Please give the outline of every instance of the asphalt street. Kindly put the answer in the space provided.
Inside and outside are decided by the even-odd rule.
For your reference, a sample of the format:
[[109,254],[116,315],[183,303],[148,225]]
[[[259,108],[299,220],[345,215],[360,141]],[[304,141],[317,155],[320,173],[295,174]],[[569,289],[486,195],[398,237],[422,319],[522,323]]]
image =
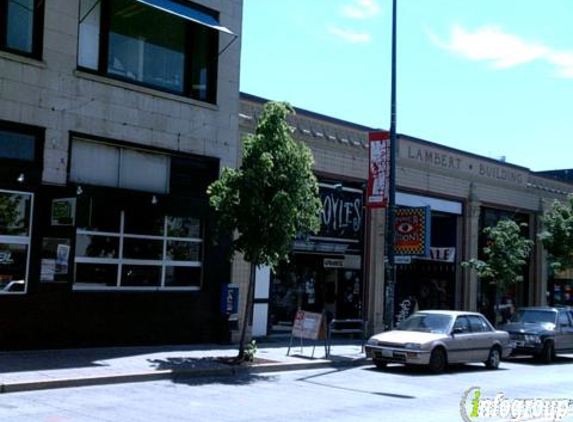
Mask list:
[[[552,365],[541,365],[530,359],[502,363],[500,370],[486,370],[483,365],[466,365],[453,368],[438,376],[421,369],[391,365],[384,371],[378,371],[373,366],[339,369],[333,368],[275,373],[247,374],[236,377],[218,377],[96,386],[0,395],[0,422],[64,422],[215,421],[220,422],[331,421],[436,421],[445,422],[462,421],[460,403],[465,392],[472,387],[480,389],[482,398],[502,393],[509,399],[526,398],[533,399],[566,398],[573,399],[573,356],[560,358]],[[471,419],[477,421],[500,421],[509,419],[490,417]],[[569,415],[562,420],[573,421],[573,403]],[[548,420],[540,418],[528,420]]]

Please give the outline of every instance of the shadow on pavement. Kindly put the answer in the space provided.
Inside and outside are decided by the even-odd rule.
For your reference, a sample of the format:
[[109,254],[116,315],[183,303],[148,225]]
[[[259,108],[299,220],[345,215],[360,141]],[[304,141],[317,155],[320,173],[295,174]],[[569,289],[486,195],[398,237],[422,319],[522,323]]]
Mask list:
[[557,355],[553,361],[549,364],[543,363],[537,358],[533,356],[514,356],[510,357],[507,361],[513,363],[520,364],[524,364],[534,366],[540,366],[563,365],[568,365],[573,364],[573,357],[569,356],[561,356]]
[[298,382],[302,382],[328,388],[358,393],[388,397],[402,399],[416,399],[416,396],[405,395],[387,392],[373,391],[355,388],[351,388],[338,385],[334,385],[330,384],[325,381],[320,381],[319,379],[326,376],[333,374],[338,373],[352,369],[353,368],[341,368],[297,379]]
[[200,349],[200,346],[194,345],[189,346],[165,346],[157,347],[151,346],[113,347],[69,349],[40,350],[22,351],[4,351],[0,352],[0,374],[5,373],[10,373],[53,370],[62,369],[71,369],[108,367],[110,365],[102,361],[115,359],[136,357],[159,352],[172,352],[192,351]]
[[495,371],[488,370],[484,365],[477,364],[473,365],[457,364],[449,365],[445,371],[441,373],[434,373],[427,366],[413,365],[395,365],[391,364],[383,369],[377,369],[376,367],[370,366],[362,368],[362,370],[396,375],[411,376],[438,376],[450,374],[469,373],[475,373],[504,371],[509,369],[503,367],[503,362],[502,365]]
[[184,374],[177,376],[171,380],[173,383],[191,386],[199,386],[213,384],[233,385],[237,386],[244,385],[248,385],[260,382],[274,382],[278,377],[276,376],[260,375],[249,373],[245,373],[230,377],[222,375],[221,376],[189,377]]

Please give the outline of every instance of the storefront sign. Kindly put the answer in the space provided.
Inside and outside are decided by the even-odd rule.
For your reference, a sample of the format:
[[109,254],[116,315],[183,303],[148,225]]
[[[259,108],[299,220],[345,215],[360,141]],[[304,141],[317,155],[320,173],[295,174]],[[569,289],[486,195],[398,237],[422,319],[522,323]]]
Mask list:
[[395,229],[395,255],[411,255],[428,256],[430,251],[430,233],[431,211],[429,207],[421,207],[417,208],[400,208],[396,209]]
[[389,191],[390,159],[390,133],[385,131],[369,132],[369,171],[367,197],[367,206],[371,208],[386,208],[388,203]]
[[344,268],[344,260],[342,259],[335,259],[325,258],[324,261],[324,268]]
[[430,247],[430,257],[432,260],[450,262],[455,262],[455,257],[456,247]]
[[359,189],[355,189],[343,187],[338,188],[332,185],[324,184],[320,184],[320,196],[323,207],[321,214],[321,228],[318,236],[324,240],[331,239],[345,239],[359,241],[362,228],[362,213],[363,201],[362,197],[363,193]]
[[75,224],[75,220],[76,198],[59,198],[52,201],[51,219],[52,225],[57,226],[66,225],[70,226]]
[[479,177],[520,186],[524,185],[528,181],[527,172],[514,166],[506,164],[501,160],[498,165],[494,160],[479,159],[442,148],[430,148],[426,146],[406,140],[400,142],[402,147],[400,151],[401,157],[424,165],[439,169],[444,169],[450,171],[458,171],[471,174]]
[[324,268],[332,268],[351,269],[355,269],[359,270],[361,267],[361,255],[345,255],[344,258],[324,258],[323,263]]

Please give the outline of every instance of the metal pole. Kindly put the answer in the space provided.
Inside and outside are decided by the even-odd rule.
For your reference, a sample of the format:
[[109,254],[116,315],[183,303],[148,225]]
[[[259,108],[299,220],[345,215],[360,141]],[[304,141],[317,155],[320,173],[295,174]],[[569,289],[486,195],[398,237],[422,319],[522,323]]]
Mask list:
[[387,329],[392,329],[394,325],[394,307],[396,275],[395,264],[395,213],[396,205],[395,201],[396,191],[396,153],[397,147],[396,124],[396,40],[397,6],[397,0],[393,0],[392,25],[392,45],[391,68],[391,109],[390,132],[390,164],[389,187],[389,196],[387,214],[386,241],[386,245],[388,261],[386,268],[385,317]]

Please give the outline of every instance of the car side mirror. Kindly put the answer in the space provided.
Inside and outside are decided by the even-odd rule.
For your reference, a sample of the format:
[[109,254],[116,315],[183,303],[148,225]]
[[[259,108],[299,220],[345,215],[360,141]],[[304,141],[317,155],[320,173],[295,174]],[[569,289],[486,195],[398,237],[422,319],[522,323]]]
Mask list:
[[457,327],[452,330],[452,335],[461,334],[464,332],[462,328],[458,327]]

